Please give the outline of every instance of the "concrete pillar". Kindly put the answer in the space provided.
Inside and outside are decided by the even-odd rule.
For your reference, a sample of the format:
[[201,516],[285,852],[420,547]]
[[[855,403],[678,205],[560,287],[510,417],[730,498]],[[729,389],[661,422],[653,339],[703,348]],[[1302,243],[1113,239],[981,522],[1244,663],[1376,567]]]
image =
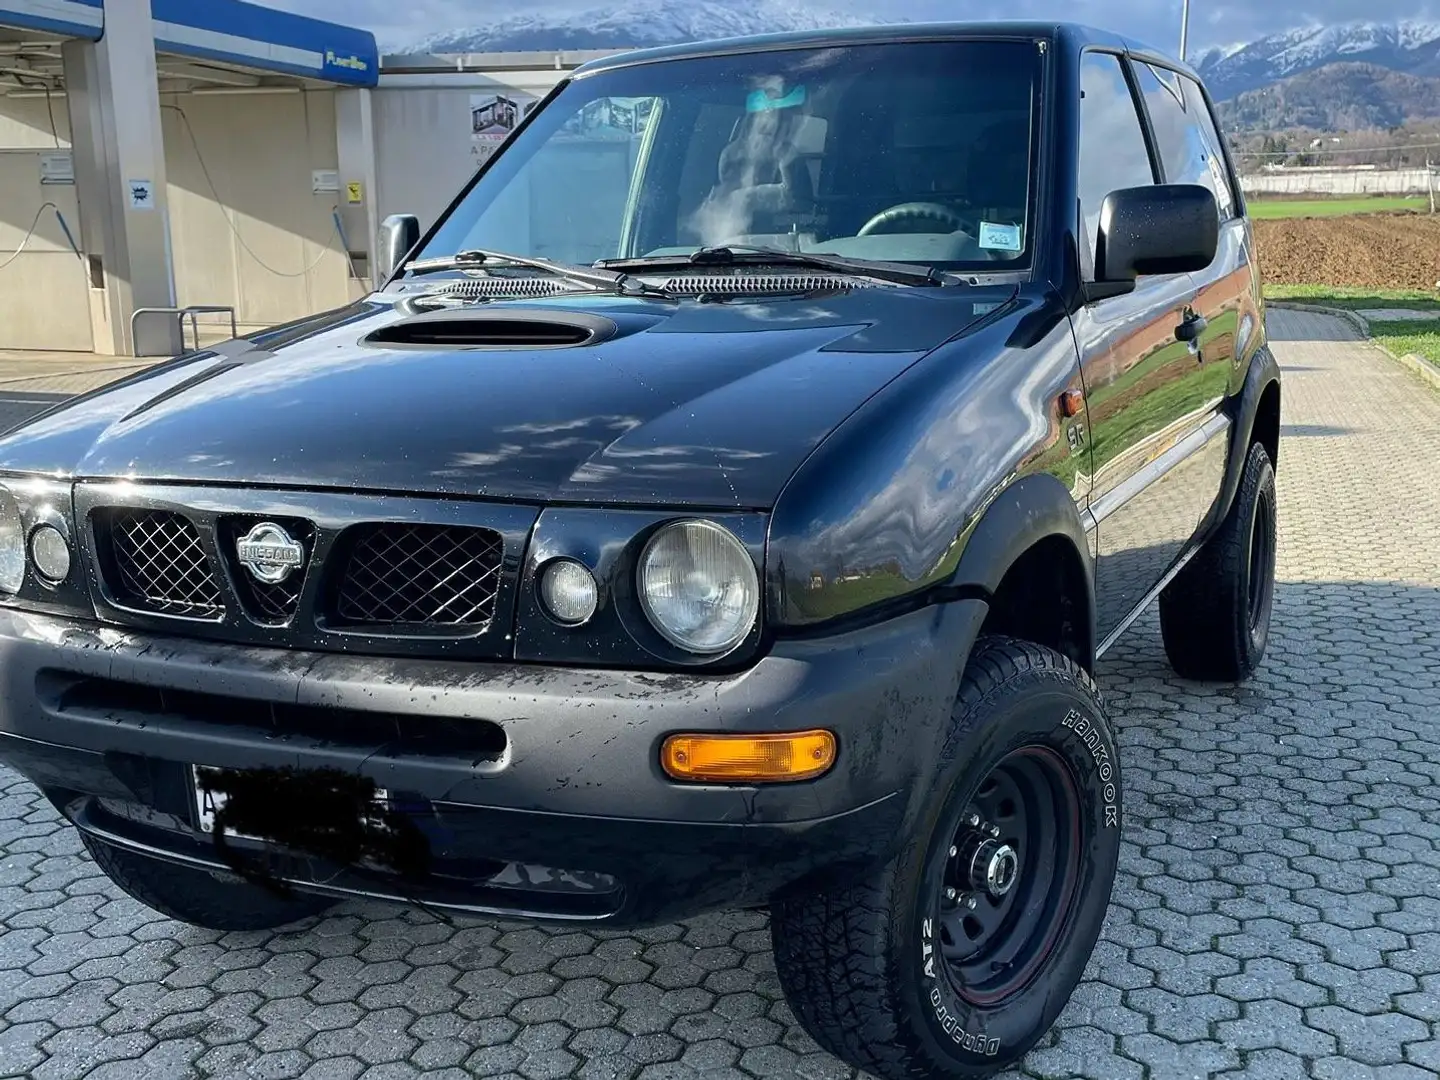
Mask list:
[[108,355],[169,356],[182,352],[181,334],[174,315],[141,315],[131,339],[131,316],[138,308],[173,307],[176,302],[168,216],[167,186],[150,0],[105,0],[105,34],[99,42],[68,41],[62,49],[72,127],[77,193],[80,201],[82,242],[89,268],[92,321],[96,351]]
[[[377,284],[373,255],[379,226],[376,158],[372,95],[369,89],[336,90],[337,159],[340,175],[340,211],[347,239],[359,270],[373,286]],[[360,202],[351,202],[353,184],[359,184]]]

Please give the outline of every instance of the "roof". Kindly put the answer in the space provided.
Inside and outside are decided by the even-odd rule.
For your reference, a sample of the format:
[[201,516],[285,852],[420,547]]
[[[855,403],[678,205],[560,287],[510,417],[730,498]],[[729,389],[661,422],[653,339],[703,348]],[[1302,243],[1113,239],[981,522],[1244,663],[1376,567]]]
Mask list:
[[1064,42],[1075,49],[1088,45],[1119,49],[1164,62],[1194,75],[1194,71],[1170,54],[1119,34],[1080,24],[1034,21],[968,21],[960,22],[905,23],[748,36],[634,50],[593,60],[576,69],[576,76],[643,63],[781,49],[974,38],[1037,38]]
[[[379,79],[379,51],[373,33],[275,10],[243,0],[150,0],[157,49],[165,53],[349,86],[374,87]],[[0,0],[0,25],[95,40],[103,33],[103,0]]]
[[103,0],[0,0],[0,25],[96,40],[100,37],[103,25]]

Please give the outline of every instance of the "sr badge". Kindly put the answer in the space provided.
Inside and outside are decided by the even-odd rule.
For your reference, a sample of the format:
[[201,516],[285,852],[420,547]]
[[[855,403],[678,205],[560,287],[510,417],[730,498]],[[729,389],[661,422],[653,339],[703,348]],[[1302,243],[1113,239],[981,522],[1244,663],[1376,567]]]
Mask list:
[[302,544],[295,540],[278,524],[263,522],[254,527],[236,543],[239,562],[260,582],[273,585],[280,584],[305,563],[305,550]]

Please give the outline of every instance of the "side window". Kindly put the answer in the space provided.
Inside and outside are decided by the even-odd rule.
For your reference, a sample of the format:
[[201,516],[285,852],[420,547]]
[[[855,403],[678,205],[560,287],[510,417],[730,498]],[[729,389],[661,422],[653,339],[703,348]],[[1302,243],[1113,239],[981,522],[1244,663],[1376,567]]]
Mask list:
[[1228,219],[1235,215],[1236,204],[1230,175],[1225,162],[1225,144],[1198,84],[1186,77],[1181,77],[1180,82],[1184,89],[1188,107],[1196,117],[1211,153],[1212,173],[1216,182],[1216,191],[1223,219]]
[[1223,220],[1232,216],[1234,202],[1225,173],[1224,164],[1206,130],[1208,116],[1197,92],[1187,101],[1183,91],[1180,77],[1167,70],[1158,70],[1145,63],[1137,63],[1135,67],[1168,183],[1202,184],[1215,194]]
[[1088,244],[1088,267],[1093,269],[1099,220],[1104,200],[1112,191],[1154,184],[1155,178],[1143,130],[1131,91],[1119,58],[1111,54],[1087,53],[1082,57],[1081,76],[1080,141],[1078,183],[1081,218]]

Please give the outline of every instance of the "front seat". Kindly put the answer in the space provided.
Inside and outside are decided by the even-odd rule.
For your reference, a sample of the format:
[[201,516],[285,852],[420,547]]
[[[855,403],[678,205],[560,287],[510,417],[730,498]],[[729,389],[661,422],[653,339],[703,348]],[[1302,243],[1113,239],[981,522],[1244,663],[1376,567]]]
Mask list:
[[761,246],[791,246],[794,236],[813,219],[816,200],[814,185],[807,162],[792,149],[792,141],[784,129],[764,137],[743,128],[719,155],[717,182],[689,222],[704,244],[743,243]]

